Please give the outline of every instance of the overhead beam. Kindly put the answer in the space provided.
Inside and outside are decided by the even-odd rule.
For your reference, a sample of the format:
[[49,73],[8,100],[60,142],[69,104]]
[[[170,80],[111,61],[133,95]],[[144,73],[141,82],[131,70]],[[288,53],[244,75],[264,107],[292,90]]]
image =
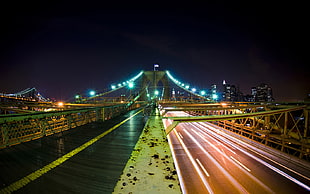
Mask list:
[[231,120],[244,118],[249,117],[265,116],[268,115],[279,114],[285,112],[289,112],[294,111],[301,110],[305,108],[305,106],[297,106],[299,107],[290,108],[286,109],[274,110],[258,112],[250,113],[237,114],[229,115],[215,115],[203,116],[199,116],[173,117],[162,117],[165,119],[170,119],[174,121],[185,122],[193,122],[208,121],[227,120]]

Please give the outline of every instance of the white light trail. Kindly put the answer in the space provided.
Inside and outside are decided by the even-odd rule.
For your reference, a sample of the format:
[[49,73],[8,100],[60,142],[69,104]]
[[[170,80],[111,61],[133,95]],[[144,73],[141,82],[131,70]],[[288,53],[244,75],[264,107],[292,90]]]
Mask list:
[[[217,142],[231,152],[236,155],[236,154],[232,149],[225,145],[220,142]],[[195,123],[191,124],[193,125],[198,125]],[[197,127],[198,127],[199,126],[197,126]],[[235,149],[235,148],[234,147],[234,149]]]
[[208,191],[209,193],[213,193],[213,192],[210,186],[205,178],[203,174],[197,165],[197,164],[189,151],[183,141],[180,137],[176,131],[174,131],[174,132],[182,146],[187,155],[190,160],[190,161],[194,167],[202,181],[205,187]]
[[207,171],[201,163],[197,157],[196,160],[199,165],[202,169],[208,178],[209,177],[210,177],[209,173]]
[[[307,177],[279,163],[259,153],[253,149],[253,147],[248,144],[247,144],[236,138],[223,133],[222,135],[226,137],[226,138],[217,135],[217,138],[221,139],[223,141],[239,150],[250,157],[264,165],[274,171],[292,181],[304,188],[310,191],[310,187],[306,185],[298,180],[292,177],[284,172],[280,170],[274,166],[268,163],[249,153],[240,147],[237,146],[232,143],[229,140],[225,139],[228,137],[230,140],[234,140],[235,143],[238,143],[238,145],[247,148],[245,149],[249,149],[249,147],[251,147],[251,151],[279,165],[286,168],[286,169],[291,171],[292,172],[309,180],[309,177]],[[214,131],[208,131],[208,133],[213,133],[214,136],[216,136],[216,132],[215,134]],[[210,128],[214,130],[216,129],[213,127],[211,127],[207,126]],[[202,123],[200,124],[207,125],[203,123]]]
[[[199,136],[215,149],[217,151],[222,155],[229,161],[232,161],[232,159],[228,157],[225,153],[220,150],[204,137],[201,135],[202,134],[197,131],[201,132],[210,138],[213,139],[213,137],[212,137],[206,133],[206,132],[199,128],[194,125],[192,126],[195,127],[198,131],[192,130],[195,133]],[[245,171],[246,168],[242,168],[242,164],[244,166],[242,163],[241,167],[234,162],[231,162],[234,164],[246,174],[255,182],[261,186],[263,188],[269,192],[272,193],[272,190],[268,187],[262,182],[250,173],[249,172],[251,171]],[[187,130],[186,132],[188,133]],[[204,149],[203,147],[202,149]]]
[[252,171],[243,164],[232,156],[229,157],[231,158],[241,166],[247,170],[247,171],[251,172]]
[[178,132],[179,136],[183,139],[183,137],[180,132]]
[[[168,141],[170,148],[170,149],[172,152],[173,157],[176,162],[174,162],[178,175],[181,188],[182,192],[182,193],[186,194],[186,191],[184,183],[184,177],[183,179],[182,174],[180,168],[176,159],[176,155],[174,151],[173,144],[172,146],[170,135],[168,135]],[[165,126],[165,123],[164,124]],[[166,126],[165,127],[166,129]]]
[[223,168],[203,147],[189,132],[185,131],[184,131],[192,140],[205,154],[218,168],[229,180],[239,192],[240,193],[248,193],[244,187],[237,181]]

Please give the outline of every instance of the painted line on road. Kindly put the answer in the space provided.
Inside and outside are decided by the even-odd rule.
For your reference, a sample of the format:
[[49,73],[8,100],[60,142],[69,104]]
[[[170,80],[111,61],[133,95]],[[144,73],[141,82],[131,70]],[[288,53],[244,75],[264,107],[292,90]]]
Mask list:
[[[209,160],[211,162],[222,172],[236,189],[239,193],[248,193],[246,189],[229,173],[226,169],[222,167],[218,161],[212,156],[208,152],[202,145],[202,144],[197,141],[188,131],[184,131],[187,136],[202,150]],[[194,129],[193,132],[195,132]]]
[[[227,134],[222,132],[224,138],[225,135],[225,139],[229,139],[228,138],[232,140],[240,146],[250,151],[251,151],[256,154],[278,165],[287,170],[288,170],[309,181],[310,179],[310,177],[308,177],[280,163],[262,154],[257,151],[253,150],[255,149],[260,150],[253,146],[236,138]],[[200,123],[206,127],[214,128],[213,131],[217,129],[204,123]],[[240,150],[239,148],[235,147],[235,148]],[[221,139],[224,141],[227,141],[223,139]]]
[[197,157],[196,160],[199,165],[202,169],[208,178],[209,177],[210,177],[209,173],[207,171],[201,163],[199,159]]
[[40,169],[28,175],[4,188],[0,190],[0,193],[11,193],[25,186],[32,181],[40,177],[44,174],[63,163],[72,157],[85,149],[96,142],[100,139],[108,134],[129,120],[135,116],[143,111],[143,109],[136,113],[121,122],[104,132],[75,149],[61,157],[47,165]]
[[248,171],[251,172],[251,170],[244,165],[239,161],[232,156],[229,157],[231,158],[241,166]]
[[178,132],[179,136],[183,139],[183,137],[180,132]]
[[202,172],[197,165],[197,164],[194,159],[187,147],[176,131],[174,131],[174,132],[182,147],[188,157],[194,168],[198,174],[198,175],[202,181],[204,185],[208,192],[208,193],[212,194],[214,193],[208,182],[205,178]]
[[[253,152],[262,157],[269,160],[269,161],[273,161],[272,159],[268,159],[268,157],[261,154],[254,150],[255,147],[253,145],[253,148],[248,148],[252,146],[236,138],[225,133],[223,133],[222,136],[218,136],[217,138],[218,138],[230,145],[234,147],[240,151],[247,155],[253,159],[259,162],[263,165],[267,167],[281,175],[294,182],[304,188],[310,191],[310,187],[302,182],[289,175],[283,171],[282,171],[274,166],[255,156],[247,151],[246,150]],[[211,133],[215,136],[216,135],[214,131],[211,130],[207,132],[210,133]],[[296,172],[289,168],[286,168],[286,169],[291,171],[292,172]],[[278,165],[285,167],[282,164],[278,163]],[[300,174],[298,173],[298,175],[302,175]],[[308,178],[309,179],[310,178],[306,177],[304,178]],[[273,162],[277,163],[276,161]],[[212,129],[212,127],[209,128]]]

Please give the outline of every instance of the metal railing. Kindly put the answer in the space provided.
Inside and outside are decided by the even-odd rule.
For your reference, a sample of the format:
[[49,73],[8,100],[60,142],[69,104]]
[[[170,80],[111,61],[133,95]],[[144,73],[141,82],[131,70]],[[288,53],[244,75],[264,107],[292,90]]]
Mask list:
[[110,119],[127,111],[133,109],[141,107],[144,103],[136,103],[129,107],[124,104],[110,106],[96,107],[78,109],[61,111],[45,112],[30,113],[22,114],[18,114],[0,115],[0,149],[9,146],[36,139],[49,135],[70,129],[96,121],[102,121]]

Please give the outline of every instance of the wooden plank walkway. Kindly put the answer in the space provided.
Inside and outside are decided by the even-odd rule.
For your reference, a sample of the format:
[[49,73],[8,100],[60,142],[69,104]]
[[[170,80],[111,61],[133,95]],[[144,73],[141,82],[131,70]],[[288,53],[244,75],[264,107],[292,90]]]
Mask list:
[[[145,124],[142,112],[123,124],[99,140],[56,167],[50,170],[21,188],[15,193],[112,193],[113,190],[125,166]],[[138,110],[134,110],[123,115],[107,121],[99,123],[93,123],[76,128],[62,133],[14,146],[6,149],[0,150],[0,190],[30,174],[37,170],[42,168],[85,143],[134,114]]]

